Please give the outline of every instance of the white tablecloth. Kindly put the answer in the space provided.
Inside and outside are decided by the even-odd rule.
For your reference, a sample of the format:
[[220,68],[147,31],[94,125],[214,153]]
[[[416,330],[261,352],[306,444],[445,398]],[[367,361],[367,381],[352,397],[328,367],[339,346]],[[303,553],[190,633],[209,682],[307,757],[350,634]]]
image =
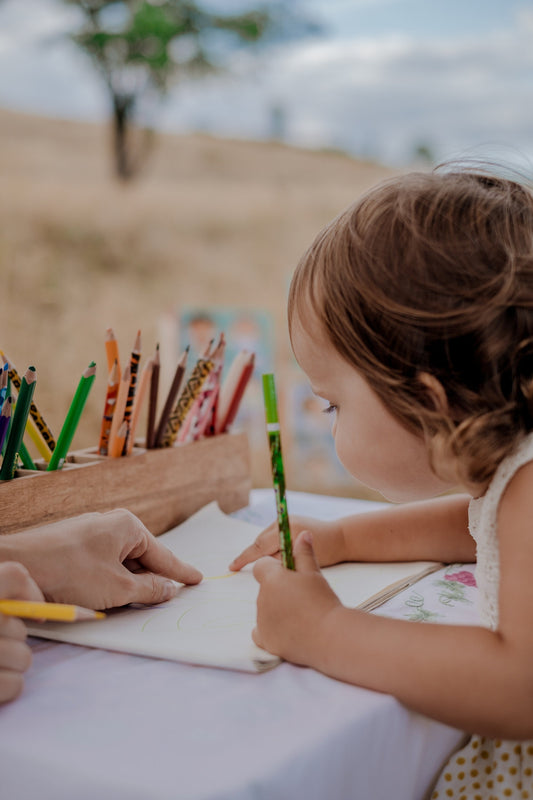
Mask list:
[[[0,797],[4,800],[290,800],[422,800],[445,758],[461,743],[462,733],[408,711],[392,697],[338,682],[318,673],[285,663],[265,674],[248,674],[162,661],[33,639],[34,662],[27,674],[23,696],[0,709]],[[444,589],[432,594],[418,584],[379,612],[405,617],[408,608],[416,615],[438,613],[442,621],[469,622],[476,619],[472,604],[475,588],[463,582],[469,597],[461,596],[462,579],[448,581],[456,590],[446,594],[448,583],[440,576]],[[372,508],[370,502],[288,493],[289,511],[327,518]],[[236,515],[264,524],[275,516],[272,491],[255,490],[249,507]]]

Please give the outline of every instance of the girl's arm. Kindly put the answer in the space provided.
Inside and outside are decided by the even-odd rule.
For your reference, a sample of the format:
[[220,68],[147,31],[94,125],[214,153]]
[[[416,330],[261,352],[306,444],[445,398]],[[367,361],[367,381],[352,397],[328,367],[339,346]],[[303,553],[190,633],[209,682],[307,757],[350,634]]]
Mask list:
[[[475,543],[468,531],[468,508],[469,496],[456,494],[427,501],[406,504],[402,506],[391,505],[380,510],[350,516],[328,522],[302,517],[290,517],[291,529],[294,539],[303,529],[312,531],[315,552],[319,565],[326,566],[345,561],[396,561],[427,560],[442,561],[446,563],[475,561]],[[279,556],[279,536],[277,522],[273,522],[257,538],[254,543],[237,556],[229,568],[237,570],[265,555]]]
[[260,584],[257,624],[253,637],[258,645],[295,663],[310,666],[335,678],[393,695],[412,709],[451,725],[493,737],[516,739],[533,738],[533,583],[533,534],[531,524],[533,517],[533,465],[529,465],[518,472],[505,493],[500,510],[501,551],[500,624],[496,632],[481,627],[440,625],[394,620],[343,607],[319,572],[307,534],[301,534],[295,546],[296,572],[286,570],[272,559],[263,559],[255,565],[254,572]]

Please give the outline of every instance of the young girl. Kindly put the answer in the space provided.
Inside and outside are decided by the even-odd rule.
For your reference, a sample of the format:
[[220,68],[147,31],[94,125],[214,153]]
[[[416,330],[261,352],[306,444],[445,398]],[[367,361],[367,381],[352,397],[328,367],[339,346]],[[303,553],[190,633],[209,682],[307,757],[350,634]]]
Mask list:
[[[469,171],[405,175],[378,186],[324,229],[301,260],[292,281],[289,302],[289,327],[294,352],[315,393],[329,402],[326,412],[335,414],[333,433],[339,458],[352,474],[393,501],[421,501],[330,523],[292,517],[297,571],[286,570],[273,558],[262,558],[253,569],[260,586],[255,642],[294,663],[311,666],[335,678],[391,694],[415,710],[472,734],[464,749],[450,758],[435,786],[432,798],[533,798],[533,196],[516,182]],[[478,627],[423,624],[386,618],[343,607],[317,568],[342,561],[438,560],[445,562],[472,562],[476,557],[482,624]],[[277,528],[273,524],[231,564],[234,569],[278,550]],[[468,492],[427,500],[457,486]]]

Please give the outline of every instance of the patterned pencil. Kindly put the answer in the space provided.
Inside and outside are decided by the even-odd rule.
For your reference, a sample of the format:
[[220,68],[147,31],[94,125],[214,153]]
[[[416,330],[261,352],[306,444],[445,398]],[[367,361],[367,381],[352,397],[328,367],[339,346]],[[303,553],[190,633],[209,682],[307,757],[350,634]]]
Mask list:
[[146,447],[150,449],[154,447],[155,443],[155,422],[157,410],[157,406],[160,371],[160,363],[159,344],[157,344],[155,354],[152,360],[152,370],[150,384],[149,406],[147,422],[146,443]]
[[9,394],[5,400],[0,413],[0,452],[2,449],[6,438],[10,423],[11,418],[13,399]]
[[168,421],[177,399],[185,371],[188,356],[190,347],[188,345],[183,352],[178,362],[172,383],[165,402],[160,418],[155,437],[155,447],[162,447],[163,441]]
[[151,378],[153,366],[153,360],[149,359],[144,366],[140,376],[134,402],[133,410],[127,437],[126,450],[127,455],[131,454],[134,444],[135,434],[143,404]]
[[117,362],[118,368],[118,375],[122,374],[120,362],[118,344],[112,328],[108,328],[106,331],[105,346],[108,369],[107,370],[109,375],[115,361]]
[[187,383],[174,409],[169,417],[162,440],[162,447],[169,447],[174,444],[180,428],[187,414],[193,405],[215,365],[213,361],[209,359],[199,358]]
[[109,436],[108,447],[108,454],[110,454],[112,448],[115,449],[115,441],[117,438],[124,419],[124,414],[130,382],[130,364],[125,367],[119,386],[118,393]]
[[0,480],[9,480],[13,478],[16,464],[16,461],[21,445],[33,395],[35,390],[36,372],[34,367],[29,367],[23,377],[14,412],[4,456],[0,470]]
[[[56,441],[52,432],[34,402],[31,402],[27,425],[28,433],[40,454],[48,462],[56,445]],[[9,362],[9,377],[17,391],[20,392],[21,382],[21,378],[14,365],[4,353],[0,351],[0,355]]]
[[130,358],[130,382],[125,410],[124,413],[124,420],[128,422],[128,436],[131,429],[131,420],[136,390],[138,370],[141,356],[141,333],[139,329],[136,337]]
[[[220,387],[220,383],[226,345],[223,332],[218,343],[210,358],[214,363],[214,367],[196,401],[183,423],[178,436],[178,441],[194,441],[203,436],[206,429],[211,422]],[[185,428],[185,437],[179,437]]]
[[277,512],[280,541],[280,548],[283,566],[289,569],[295,570],[295,565],[292,550],[292,544],[285,493],[285,478],[281,446],[280,429],[278,415],[276,391],[274,378],[273,374],[263,374],[263,390],[269,443]]
[[82,375],[67,414],[58,438],[57,443],[49,463],[47,467],[47,471],[53,471],[62,468],[66,457],[74,436],[89,393],[95,378],[96,368],[95,362],[91,362]]
[[120,380],[120,376],[117,359],[115,360],[109,374],[100,436],[98,451],[100,455],[107,455],[113,415],[116,404]]

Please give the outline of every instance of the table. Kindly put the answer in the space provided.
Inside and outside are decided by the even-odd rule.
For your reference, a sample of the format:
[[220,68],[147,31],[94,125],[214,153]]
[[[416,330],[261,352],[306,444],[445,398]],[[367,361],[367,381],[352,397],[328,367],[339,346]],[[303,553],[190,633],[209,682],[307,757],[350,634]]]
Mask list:
[[[34,663],[28,672],[22,697],[0,709],[0,795],[3,800],[240,800],[354,800],[423,800],[446,757],[461,744],[463,733],[407,710],[393,697],[342,683],[314,671],[285,663],[264,674],[250,674],[169,662],[33,639]],[[374,503],[289,492],[289,511],[327,518],[370,509]],[[253,490],[250,506],[235,515],[265,525],[275,516],[272,490]],[[468,597],[460,602],[441,600],[443,621],[471,623],[477,619],[472,602],[476,589],[464,583]],[[421,583],[408,590],[379,611],[399,616],[399,609],[411,608],[414,614],[420,613]]]

